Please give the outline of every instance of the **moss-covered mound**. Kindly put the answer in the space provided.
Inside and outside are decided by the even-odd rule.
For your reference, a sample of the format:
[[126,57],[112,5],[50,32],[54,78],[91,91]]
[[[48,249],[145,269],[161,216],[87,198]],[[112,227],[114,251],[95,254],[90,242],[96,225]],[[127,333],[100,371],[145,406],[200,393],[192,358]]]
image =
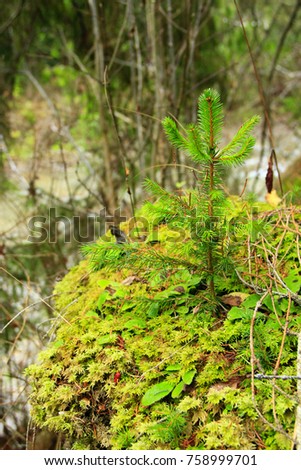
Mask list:
[[[57,318],[55,338],[40,355],[38,361],[27,370],[32,387],[31,401],[32,417],[37,426],[59,432],[66,436],[65,446],[78,449],[291,449],[293,440],[296,403],[296,380],[267,380],[258,378],[256,374],[296,375],[297,334],[300,330],[300,259],[299,242],[301,214],[298,208],[267,211],[250,209],[249,204],[229,203],[228,220],[241,219],[227,231],[227,244],[231,245],[232,272],[219,273],[215,281],[216,297],[212,297],[207,286],[204,266],[198,263],[196,240],[183,229],[175,234],[166,217],[145,240],[140,231],[134,241],[121,245],[101,240],[91,249],[88,258],[73,268],[55,289]],[[129,234],[130,227],[126,223],[122,228]],[[248,235],[243,231],[249,222]]]

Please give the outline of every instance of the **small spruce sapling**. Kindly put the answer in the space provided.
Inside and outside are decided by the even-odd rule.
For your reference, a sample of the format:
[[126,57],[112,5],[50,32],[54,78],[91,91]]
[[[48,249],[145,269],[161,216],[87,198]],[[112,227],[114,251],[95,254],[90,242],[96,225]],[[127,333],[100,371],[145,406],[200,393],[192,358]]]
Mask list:
[[[223,109],[219,94],[216,90],[207,89],[200,95],[198,103],[197,123],[178,127],[175,121],[167,116],[163,121],[163,126],[170,142],[178,149],[185,152],[190,159],[197,164],[193,169],[198,178],[197,191],[188,191],[181,197],[168,191],[152,180],[146,179],[145,188],[157,198],[155,206],[147,202],[144,206],[145,215],[154,217],[157,222],[164,220],[171,229],[183,234],[191,233],[184,243],[176,243],[171,252],[163,254],[152,249],[152,245],[148,243],[143,247],[139,247],[139,243],[119,243],[127,239],[117,240],[117,244],[105,243],[85,246],[83,251],[89,255],[93,269],[100,269],[106,265],[118,268],[137,265],[137,269],[165,270],[168,266],[179,269],[189,267],[195,273],[200,275],[201,282],[207,286],[211,299],[215,300],[218,286],[224,287],[227,276],[233,274],[233,262],[228,239],[226,217],[229,203],[222,188],[222,178],[224,169],[242,164],[253,148],[255,140],[251,133],[255,125],[259,120],[259,116],[254,116],[242,125],[230,143],[223,148],[219,147],[223,123]],[[114,228],[113,234],[120,229]]]
[[250,134],[254,127],[259,120],[259,116],[254,116],[243,124],[229,144],[222,148],[219,148],[224,115],[219,93],[211,89],[207,89],[200,96],[198,102],[197,123],[186,126],[180,131],[175,121],[167,116],[163,121],[163,126],[170,143],[179,150],[184,151],[190,159],[197,163],[199,167],[198,176],[198,191],[199,197],[198,201],[201,211],[198,211],[199,219],[197,226],[197,240],[202,246],[201,252],[205,259],[199,261],[207,266],[207,282],[211,296],[215,299],[215,278],[224,262],[224,256],[222,248],[222,233],[220,222],[224,216],[227,205],[227,200],[221,185],[223,170],[227,167],[233,167],[242,164],[250,153],[255,143],[255,138]]

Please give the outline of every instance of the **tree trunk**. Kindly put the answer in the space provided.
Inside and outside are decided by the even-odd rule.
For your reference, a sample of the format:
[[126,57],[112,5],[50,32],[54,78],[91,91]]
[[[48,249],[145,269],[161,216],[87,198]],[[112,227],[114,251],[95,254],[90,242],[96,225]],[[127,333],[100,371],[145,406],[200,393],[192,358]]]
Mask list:
[[96,0],[89,0],[89,4],[91,12],[94,40],[95,73],[96,78],[98,82],[98,92],[97,97],[99,105],[99,121],[101,136],[101,142],[104,167],[104,181],[101,185],[102,194],[105,198],[104,204],[109,212],[113,214],[118,205],[113,176],[114,174],[113,153],[110,147],[109,136],[110,129],[109,129],[107,117],[107,108],[105,105],[105,99],[103,91],[103,87],[105,70],[104,45],[102,40],[99,22],[98,8]]

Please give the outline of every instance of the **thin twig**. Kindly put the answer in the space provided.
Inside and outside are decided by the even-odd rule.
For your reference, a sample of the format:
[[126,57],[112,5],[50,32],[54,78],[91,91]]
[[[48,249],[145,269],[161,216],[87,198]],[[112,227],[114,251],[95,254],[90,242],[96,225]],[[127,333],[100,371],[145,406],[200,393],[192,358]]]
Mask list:
[[121,159],[127,188],[127,192],[130,198],[132,214],[135,223],[136,225],[135,211],[135,207],[132,193],[131,188],[129,184],[129,170],[126,163],[126,152],[119,132],[118,123],[114,111],[112,104],[112,99],[110,93],[108,89],[107,73],[108,69],[105,67],[104,76],[104,88],[107,105],[111,115],[113,122],[113,124],[117,139],[119,144],[120,154]]
[[256,304],[253,313],[251,321],[250,330],[250,340],[251,362],[251,386],[252,398],[255,403],[255,386],[254,381],[255,369],[255,365],[257,361],[254,348],[254,330],[256,318],[258,311],[262,304],[265,298],[270,294],[267,290],[261,297]]
[[275,146],[272,127],[270,118],[269,113],[269,109],[268,104],[265,97],[265,94],[260,76],[258,72],[257,67],[253,53],[250,44],[245,28],[242,16],[238,4],[236,0],[234,2],[241,25],[252,63],[255,76],[258,88],[260,98],[264,112],[265,118],[265,122],[267,123],[269,134],[269,139],[272,150],[274,150],[274,159],[277,171],[278,178],[281,195],[283,197],[283,190],[280,172],[279,170],[278,163],[275,150]]
[[294,301],[294,302],[301,306],[301,296],[298,295],[291,291],[291,290],[285,283],[282,279],[279,274],[276,270],[271,262],[267,259],[267,263],[270,265],[274,275],[277,279],[283,288],[288,292],[287,297],[289,294]]
[[254,374],[254,379],[259,379],[259,380],[263,379],[272,380],[276,379],[281,380],[301,380],[301,376],[299,375],[275,375],[273,374],[269,375],[258,373],[259,374]]
[[[251,387],[252,399],[255,409],[262,421],[274,430],[286,436],[290,440],[294,442],[294,438],[289,435],[279,423],[275,424],[267,420],[259,409],[256,401],[255,386],[255,365],[258,361],[255,356],[254,343],[254,329],[257,313],[263,302],[266,296],[270,294],[267,290],[263,295],[256,304],[253,314],[250,327],[250,340],[251,362]],[[256,374],[256,378],[262,378],[263,374]]]
[[[55,309],[45,300],[53,297],[53,295],[51,295],[44,298],[38,296],[39,298],[40,299],[32,303],[20,311],[10,319],[8,323],[0,330],[0,334],[2,334],[7,327],[17,318],[23,313],[30,308],[42,302],[43,303],[49,308],[53,311],[68,324],[71,325],[69,321],[62,317],[60,313],[55,310]],[[32,291],[32,288],[28,286],[13,275],[4,268],[0,266],[0,270],[4,271],[4,272],[15,280],[25,288],[30,291]]]
[[[286,313],[285,321],[281,343],[276,363],[274,368],[273,375],[277,376],[277,373],[279,369],[285,341],[287,334],[289,320],[289,316],[291,308],[291,297],[289,294],[288,307]],[[276,409],[276,396],[275,383],[276,377],[273,381],[272,397],[273,411],[274,418],[276,422],[280,424],[277,416]],[[276,309],[273,310],[276,311]]]
[[10,16],[10,17],[6,19],[0,27],[0,35],[3,35],[5,32],[13,23],[20,14],[21,13],[24,6],[26,0],[20,0],[19,4]]

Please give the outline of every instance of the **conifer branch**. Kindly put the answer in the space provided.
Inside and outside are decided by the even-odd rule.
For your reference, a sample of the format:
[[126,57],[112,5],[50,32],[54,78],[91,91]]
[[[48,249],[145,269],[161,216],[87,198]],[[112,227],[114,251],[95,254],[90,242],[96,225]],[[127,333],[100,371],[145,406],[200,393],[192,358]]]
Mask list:
[[223,153],[220,157],[220,161],[224,164],[228,166],[234,166],[242,164],[253,148],[255,143],[255,138],[253,137],[248,137],[242,144],[240,149],[235,153],[231,153],[231,151],[228,153]]
[[200,133],[202,137],[206,142],[209,148],[214,148],[218,143],[222,128],[223,122],[223,112],[222,105],[220,101],[220,97],[217,91],[208,89],[199,97],[198,106],[198,126]]
[[[259,116],[254,116],[244,123],[240,128],[229,144],[219,151],[219,156],[222,157],[228,155],[232,155],[236,153],[239,149],[243,147],[246,141],[249,137],[251,132],[260,119]],[[249,150],[250,151],[252,150],[252,146]]]

